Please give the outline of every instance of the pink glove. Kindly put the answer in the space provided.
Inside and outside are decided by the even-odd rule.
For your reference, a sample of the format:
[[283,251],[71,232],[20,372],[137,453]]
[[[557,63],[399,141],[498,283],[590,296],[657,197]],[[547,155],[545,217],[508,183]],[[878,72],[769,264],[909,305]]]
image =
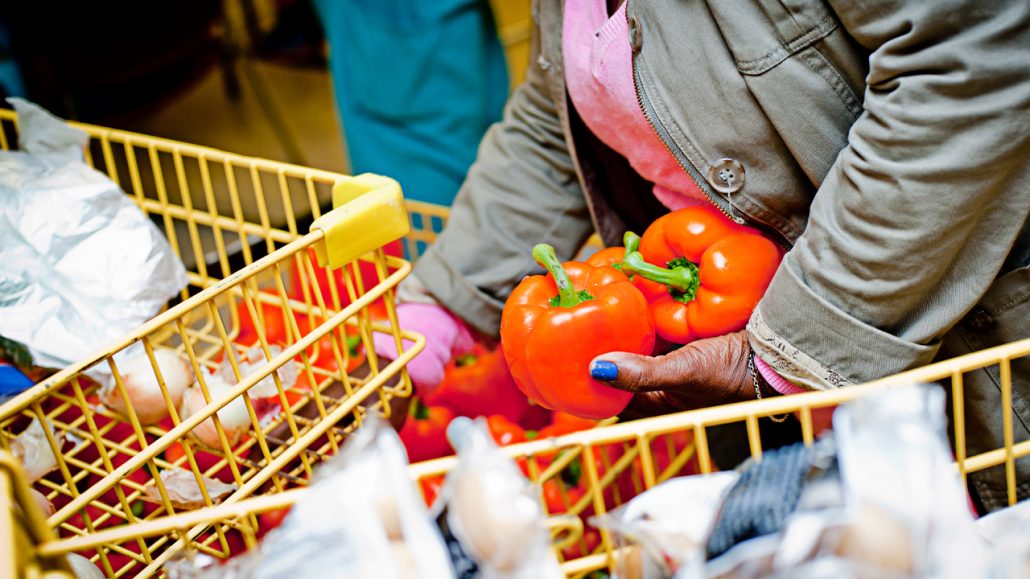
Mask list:
[[[443,381],[445,367],[454,356],[471,351],[475,342],[465,324],[441,306],[433,304],[413,303],[405,303],[397,306],[398,322],[402,329],[416,332],[426,336],[426,347],[408,363],[407,368],[413,381],[422,394],[427,394],[437,387]],[[394,338],[391,335],[375,332],[373,336],[375,351],[380,356],[392,360],[396,359],[398,354]],[[403,340],[404,347],[408,348],[413,344],[410,340]]]

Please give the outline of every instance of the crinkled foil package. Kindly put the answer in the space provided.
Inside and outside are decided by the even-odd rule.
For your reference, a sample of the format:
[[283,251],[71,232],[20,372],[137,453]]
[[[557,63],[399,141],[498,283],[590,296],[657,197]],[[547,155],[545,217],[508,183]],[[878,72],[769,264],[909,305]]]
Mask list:
[[89,137],[26,100],[9,99],[18,113],[20,151],[0,151],[0,335],[27,344],[38,366],[62,368],[93,353],[157,314],[187,283],[185,268],[160,231],[116,183],[84,162],[83,151]]

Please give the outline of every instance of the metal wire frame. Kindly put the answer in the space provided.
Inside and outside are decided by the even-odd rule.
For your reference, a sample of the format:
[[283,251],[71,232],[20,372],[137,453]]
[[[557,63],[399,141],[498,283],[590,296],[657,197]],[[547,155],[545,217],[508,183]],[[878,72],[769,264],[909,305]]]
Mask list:
[[[361,425],[368,411],[390,415],[392,398],[409,396],[412,385],[403,367],[425,345],[422,336],[400,332],[393,303],[394,288],[410,270],[411,264],[380,249],[354,258],[337,272],[315,264],[313,248],[324,239],[321,231],[300,235],[305,219],[318,218],[333,186],[351,177],[126,132],[75,123],[91,137],[85,152],[87,162],[119,183],[146,213],[162,225],[171,246],[186,264],[190,284],[180,293],[180,303],[0,407],[0,448],[7,449],[33,418],[44,425],[45,443],[56,458],[56,472],[35,484],[59,508],[45,523],[61,537],[88,535],[109,527],[156,519],[177,512],[158,473],[171,468],[188,469],[198,482],[205,504],[214,505],[201,478],[221,476],[238,488],[223,501],[229,504],[255,492],[277,492],[307,481],[315,464],[335,452],[348,433]],[[187,545],[227,557],[230,547],[223,527],[184,530],[148,541],[137,537],[96,547],[91,559],[109,576],[153,573],[171,554]],[[122,414],[98,405],[100,382],[110,375],[117,393],[126,400],[126,378],[118,367],[131,347],[145,356],[160,388],[169,417],[159,424],[143,424],[131,403]],[[180,417],[154,353],[167,347],[189,362],[207,405],[190,417]],[[217,412],[234,400],[243,400],[251,425],[245,440],[237,445],[227,433]],[[229,363],[237,385],[222,396],[213,397],[202,370],[216,368],[222,359]],[[278,412],[262,413],[247,391],[269,375],[276,385]],[[305,393],[286,392],[276,370],[294,362],[309,386]],[[389,333],[401,354],[394,361],[373,356],[372,333]],[[0,149],[11,149],[17,129],[13,112],[0,110]],[[247,377],[241,373],[241,355],[256,346],[267,362]],[[201,423],[213,424],[219,441],[214,448],[200,444],[190,433]],[[355,369],[349,337],[358,340],[365,365]],[[286,326],[280,343],[273,343],[270,327],[277,320]],[[247,344],[241,342],[245,318],[254,328]],[[140,503],[149,490],[157,505]]]

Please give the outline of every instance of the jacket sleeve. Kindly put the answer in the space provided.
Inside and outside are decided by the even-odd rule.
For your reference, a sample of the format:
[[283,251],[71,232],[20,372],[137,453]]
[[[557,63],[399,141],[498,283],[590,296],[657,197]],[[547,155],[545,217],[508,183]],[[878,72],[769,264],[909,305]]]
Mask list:
[[497,336],[503,302],[519,280],[538,269],[531,256],[532,245],[542,242],[552,243],[561,259],[570,258],[593,231],[588,208],[564,137],[557,104],[548,85],[551,64],[539,58],[539,27],[535,32],[533,53],[526,80],[511,96],[502,120],[489,130],[480,145],[477,158],[455,200],[445,230],[417,263],[413,274],[434,298],[477,330],[489,336]]
[[1027,222],[1030,200],[1030,5],[1024,0],[986,2],[951,0],[926,2],[841,0],[833,3],[841,22],[853,38],[871,52],[863,112],[851,129],[848,141],[814,198],[807,229],[786,257],[748,326],[755,351],[779,374],[808,388],[824,389],[870,380],[931,362],[943,335],[981,298],[1000,271]]

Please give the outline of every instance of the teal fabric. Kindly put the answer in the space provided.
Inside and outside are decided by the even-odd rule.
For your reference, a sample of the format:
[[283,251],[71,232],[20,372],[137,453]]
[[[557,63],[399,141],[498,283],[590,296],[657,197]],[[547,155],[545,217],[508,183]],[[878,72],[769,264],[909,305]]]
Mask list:
[[313,0],[330,46],[329,65],[352,172],[374,172],[398,179],[407,198],[450,205],[476,155],[477,146],[488,126],[499,119],[508,93],[507,67],[487,0]]

